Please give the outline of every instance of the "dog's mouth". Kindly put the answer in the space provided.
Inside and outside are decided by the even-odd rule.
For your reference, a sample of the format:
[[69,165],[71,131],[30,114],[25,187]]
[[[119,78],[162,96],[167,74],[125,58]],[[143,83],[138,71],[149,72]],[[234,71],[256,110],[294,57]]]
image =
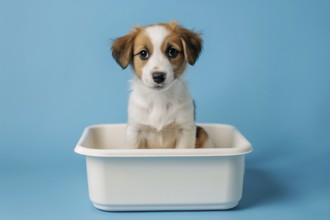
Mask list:
[[178,80],[175,80],[169,83],[165,83],[155,84],[152,86],[152,89],[160,91],[161,89],[162,91],[170,89],[176,82]]
[[175,82],[177,80],[174,80],[170,82],[155,83],[155,82],[152,83],[142,80],[143,84],[149,88],[156,91],[163,91],[168,89],[172,87],[172,86]]
[[165,84],[163,84],[165,83],[157,84],[152,87],[157,90],[161,90],[161,89],[165,88]]

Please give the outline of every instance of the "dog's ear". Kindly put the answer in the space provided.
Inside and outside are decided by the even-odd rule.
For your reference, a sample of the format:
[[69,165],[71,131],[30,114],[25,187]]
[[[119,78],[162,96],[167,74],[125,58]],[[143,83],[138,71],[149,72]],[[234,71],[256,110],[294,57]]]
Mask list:
[[202,50],[202,41],[201,34],[199,33],[194,32],[190,30],[186,29],[181,26],[177,26],[180,37],[181,35],[181,40],[183,45],[184,55],[186,60],[190,65],[194,65],[198,58]]
[[112,47],[112,55],[113,57],[120,66],[124,69],[132,62],[133,58],[133,52],[134,40],[139,28],[135,28],[128,34],[124,36],[118,38],[113,42]]

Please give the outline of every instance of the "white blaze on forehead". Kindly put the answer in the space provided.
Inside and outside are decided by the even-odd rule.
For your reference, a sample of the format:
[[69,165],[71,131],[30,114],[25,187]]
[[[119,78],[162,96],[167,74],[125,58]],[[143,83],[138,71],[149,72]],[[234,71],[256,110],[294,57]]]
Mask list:
[[169,32],[165,27],[161,26],[153,26],[146,28],[145,32],[151,41],[153,45],[153,49],[156,50],[160,50],[161,46],[165,39],[170,33]]
[[162,46],[166,38],[166,37],[170,35],[170,31],[162,26],[152,26],[145,29],[145,35],[150,39],[152,46],[149,50],[150,56],[147,61],[146,65],[142,68],[142,81],[147,85],[152,87],[156,85],[154,81],[152,76],[153,72],[158,71],[166,73],[166,78],[163,85],[167,85],[172,83],[174,79],[174,75],[173,68],[169,60],[162,50]]

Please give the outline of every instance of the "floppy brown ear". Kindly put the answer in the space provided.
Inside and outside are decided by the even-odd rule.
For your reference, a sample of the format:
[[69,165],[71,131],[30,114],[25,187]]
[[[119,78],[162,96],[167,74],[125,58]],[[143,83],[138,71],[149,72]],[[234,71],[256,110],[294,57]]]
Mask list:
[[133,56],[133,51],[134,41],[137,31],[137,29],[135,29],[126,35],[118,38],[113,42],[112,47],[112,55],[113,57],[120,66],[124,69],[132,62]]
[[202,39],[199,33],[194,32],[179,26],[179,34],[180,34],[183,46],[184,54],[186,60],[190,65],[194,65],[198,58],[201,52],[202,48]]

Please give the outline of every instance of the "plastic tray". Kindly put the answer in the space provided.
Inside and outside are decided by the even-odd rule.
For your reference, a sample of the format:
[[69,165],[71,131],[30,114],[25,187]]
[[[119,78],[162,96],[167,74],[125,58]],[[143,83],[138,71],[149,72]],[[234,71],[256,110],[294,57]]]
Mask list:
[[216,124],[200,124],[208,133],[215,147],[204,149],[127,149],[125,141],[125,124],[106,124],[90,126],[86,128],[75,148],[75,152],[86,156],[87,175],[90,200],[96,208],[107,211],[140,211],[163,210],[216,210],[233,208],[238,204],[242,196],[244,169],[244,158],[246,154],[252,151],[252,146],[237,129],[230,125]]

